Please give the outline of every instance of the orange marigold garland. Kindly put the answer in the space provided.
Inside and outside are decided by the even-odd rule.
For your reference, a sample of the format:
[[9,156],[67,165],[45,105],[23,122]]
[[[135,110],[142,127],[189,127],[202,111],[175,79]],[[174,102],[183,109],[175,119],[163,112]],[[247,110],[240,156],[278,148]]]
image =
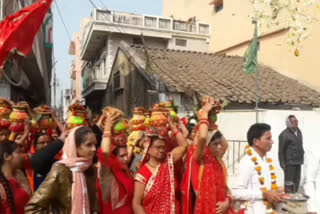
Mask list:
[[[261,188],[260,188],[262,192],[264,192],[268,191],[268,190],[265,184],[265,179],[262,175],[262,168],[257,157],[257,155],[255,151],[248,145],[247,147],[246,145],[246,154],[248,154],[251,158],[252,161],[256,167],[255,166],[255,171],[256,169],[258,175]],[[271,189],[273,190],[277,190],[278,188],[277,181],[277,177],[275,174],[275,169],[271,162],[273,162],[271,158],[267,158],[267,161],[269,165],[271,180]],[[266,206],[267,210],[267,214],[276,214],[276,213],[273,209],[270,203],[266,201],[264,201],[264,203]]]

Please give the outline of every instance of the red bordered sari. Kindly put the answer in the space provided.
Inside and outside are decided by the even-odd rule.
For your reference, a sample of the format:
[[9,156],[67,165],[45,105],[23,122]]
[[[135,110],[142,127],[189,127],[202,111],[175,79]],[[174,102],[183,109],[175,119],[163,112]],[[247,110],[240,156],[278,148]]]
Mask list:
[[135,180],[141,183],[146,185],[144,193],[143,208],[147,214],[180,214],[180,206],[179,202],[176,198],[176,194],[178,187],[178,183],[175,178],[174,174],[174,170],[173,159],[171,153],[169,153],[165,162],[161,163],[156,169],[153,173],[148,169],[146,165],[142,166],[142,167],[136,175]]
[[[227,196],[227,191],[226,176],[224,171],[224,167],[210,152],[208,147],[206,148],[204,158],[201,164],[194,160],[193,157],[196,148],[192,145],[189,150],[186,161],[187,161],[187,168],[183,178],[181,188],[183,196],[182,197],[182,205],[183,203],[182,212],[184,214],[216,214],[216,205],[218,202],[222,202],[226,200]],[[195,207],[192,206],[192,188],[196,195]],[[232,208],[229,208],[225,214],[233,214],[235,213]]]

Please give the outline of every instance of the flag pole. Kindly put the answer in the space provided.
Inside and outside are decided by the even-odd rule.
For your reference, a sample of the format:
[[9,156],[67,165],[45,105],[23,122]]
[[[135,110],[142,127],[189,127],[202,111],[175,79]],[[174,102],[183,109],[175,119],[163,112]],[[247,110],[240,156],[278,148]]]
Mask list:
[[[256,74],[256,107],[255,105],[256,113],[256,123],[260,122],[259,121],[259,74],[258,61],[257,59]],[[253,22],[255,25],[256,30],[255,28],[256,31],[257,29],[257,20],[256,18]],[[258,43],[258,51],[259,49],[259,41]]]

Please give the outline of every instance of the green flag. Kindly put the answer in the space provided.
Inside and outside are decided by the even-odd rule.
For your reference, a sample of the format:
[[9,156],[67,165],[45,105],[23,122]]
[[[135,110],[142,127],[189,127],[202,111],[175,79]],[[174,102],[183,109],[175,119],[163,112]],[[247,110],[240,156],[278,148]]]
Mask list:
[[256,72],[257,65],[258,65],[257,61],[258,45],[258,38],[257,27],[257,23],[255,23],[255,28],[254,37],[250,45],[246,51],[244,57],[244,67],[243,69],[246,73],[250,74]]

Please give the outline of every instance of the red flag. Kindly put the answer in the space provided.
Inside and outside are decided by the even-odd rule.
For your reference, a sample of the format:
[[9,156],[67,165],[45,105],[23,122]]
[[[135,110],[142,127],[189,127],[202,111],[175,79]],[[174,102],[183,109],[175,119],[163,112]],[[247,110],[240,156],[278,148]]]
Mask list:
[[39,1],[29,6],[22,9],[15,14],[6,17],[0,24],[0,71],[10,54],[15,53],[23,56],[27,56],[31,50],[34,39],[42,24],[45,16],[53,0],[39,0]]

